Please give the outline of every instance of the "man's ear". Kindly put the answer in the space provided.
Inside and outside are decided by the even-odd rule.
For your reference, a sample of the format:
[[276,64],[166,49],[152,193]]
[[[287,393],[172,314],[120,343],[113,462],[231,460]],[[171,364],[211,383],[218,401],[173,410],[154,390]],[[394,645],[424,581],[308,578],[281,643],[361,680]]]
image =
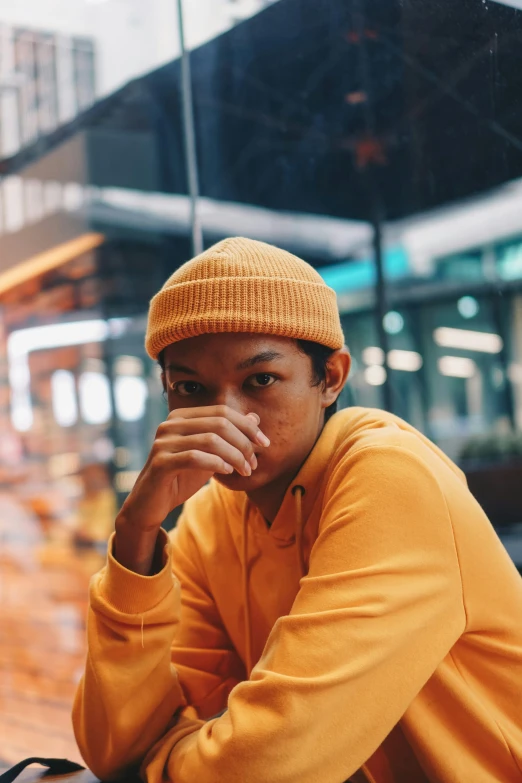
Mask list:
[[347,347],[343,346],[344,347],[334,352],[328,360],[323,395],[323,403],[325,408],[333,404],[337,399],[347,381],[351,366],[351,357]]

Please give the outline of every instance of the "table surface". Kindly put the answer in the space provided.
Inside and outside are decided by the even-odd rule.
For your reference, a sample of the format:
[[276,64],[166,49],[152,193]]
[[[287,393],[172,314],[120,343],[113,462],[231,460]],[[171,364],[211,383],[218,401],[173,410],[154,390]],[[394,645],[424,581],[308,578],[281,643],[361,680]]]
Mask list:
[[20,760],[31,756],[65,758],[82,763],[73,733],[71,715],[74,692],[85,664],[85,622],[90,576],[103,565],[103,558],[96,552],[76,551],[64,543],[25,541],[23,530],[15,541],[16,519],[10,520],[3,512],[2,494],[0,490],[0,595],[0,628],[10,630],[0,635],[0,766],[8,768]]

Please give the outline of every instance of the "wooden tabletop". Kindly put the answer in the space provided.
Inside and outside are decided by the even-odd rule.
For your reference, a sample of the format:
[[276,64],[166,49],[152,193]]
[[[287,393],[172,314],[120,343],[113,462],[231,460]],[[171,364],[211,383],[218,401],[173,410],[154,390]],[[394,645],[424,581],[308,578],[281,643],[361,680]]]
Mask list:
[[71,712],[74,692],[84,667],[85,655],[85,621],[90,576],[103,565],[103,557],[95,552],[77,551],[65,544],[43,542],[32,544],[21,537],[10,543],[9,530],[5,529],[5,519],[0,513],[0,593],[2,597],[0,604],[0,682],[0,766],[8,768],[21,760],[32,756],[62,758],[82,763],[73,734]]

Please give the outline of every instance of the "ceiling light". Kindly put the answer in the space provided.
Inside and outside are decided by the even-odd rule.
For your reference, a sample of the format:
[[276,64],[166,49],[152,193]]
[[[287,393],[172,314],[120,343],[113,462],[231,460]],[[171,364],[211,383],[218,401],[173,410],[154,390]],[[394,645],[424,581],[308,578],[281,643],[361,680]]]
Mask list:
[[465,357],[448,356],[444,356],[438,359],[438,368],[440,373],[444,376],[462,378],[470,378],[474,376],[477,370],[477,366],[473,360]]
[[391,369],[395,370],[411,372],[416,372],[422,367],[423,361],[422,357],[418,352],[405,350],[391,350],[388,355],[388,364]]
[[384,364],[384,351],[379,347],[375,346],[371,346],[364,349],[362,353],[362,358],[364,363],[368,365],[380,365]]
[[366,368],[364,372],[364,376],[366,383],[372,386],[379,386],[384,384],[387,376],[386,371],[383,366],[377,365],[373,365]]
[[[388,352],[388,365],[390,369],[401,371],[416,372],[422,367],[423,361],[422,357],[418,352],[406,350],[395,349]],[[384,352],[380,347],[374,346],[370,346],[363,350],[362,354],[363,362],[368,365],[378,365],[382,366],[384,363]]]
[[434,332],[434,340],[439,346],[494,354],[499,353],[503,347],[503,342],[501,337],[494,333],[490,333],[474,331],[445,327],[439,327]]

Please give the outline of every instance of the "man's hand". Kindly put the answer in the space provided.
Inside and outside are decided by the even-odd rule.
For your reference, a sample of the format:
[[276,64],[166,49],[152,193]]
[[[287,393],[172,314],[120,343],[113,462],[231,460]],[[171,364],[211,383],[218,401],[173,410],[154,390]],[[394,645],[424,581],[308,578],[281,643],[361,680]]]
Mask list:
[[143,575],[151,574],[158,532],[168,513],[191,497],[216,473],[229,474],[236,470],[240,475],[247,476],[258,466],[253,446],[269,446],[269,441],[259,428],[260,418],[254,413],[243,415],[226,406],[177,409],[170,413],[166,421],[159,426],[154,443],[146,463],[116,520],[115,555],[119,562],[127,568]]

